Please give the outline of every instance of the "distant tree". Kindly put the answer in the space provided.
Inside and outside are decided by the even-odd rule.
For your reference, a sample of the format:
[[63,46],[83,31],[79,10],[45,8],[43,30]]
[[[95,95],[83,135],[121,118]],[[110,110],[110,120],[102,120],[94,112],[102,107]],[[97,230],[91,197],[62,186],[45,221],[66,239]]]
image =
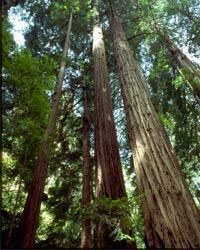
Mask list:
[[[154,31],[155,29],[155,34],[160,35],[170,52],[176,63],[174,64],[178,64],[178,70],[179,70],[182,75],[182,73],[180,68],[184,69],[191,75],[193,79],[189,82],[190,81],[186,81],[191,87],[193,91],[194,96],[196,97],[199,103],[200,103],[200,71],[193,63],[173,42],[170,38],[160,27],[155,17],[154,12],[154,11],[151,5],[149,4],[150,15],[152,19],[153,27]],[[183,10],[183,13],[187,15],[188,17],[188,12]]]
[[191,81],[186,81],[192,88],[194,95],[197,99],[200,104],[200,71],[191,61],[179,48],[175,45],[167,35],[163,35],[163,33],[161,33],[162,38],[163,36],[164,41],[167,45],[173,57],[178,65],[178,68],[182,68],[184,71],[184,69],[188,71],[188,73],[190,73],[193,78]]
[[84,211],[85,214],[83,216],[82,227],[81,248],[90,248],[92,247],[91,228],[91,221],[88,217],[86,213],[87,211],[87,205],[91,204],[90,203],[91,197],[90,191],[91,193],[91,183],[90,154],[90,118],[88,102],[87,89],[86,80],[84,75],[83,84],[82,82],[83,94],[83,106],[84,110],[83,117],[83,129],[84,133],[83,144],[83,178],[82,199],[82,203]]
[[58,78],[52,102],[52,110],[49,119],[49,123],[45,132],[45,135],[41,145],[41,147],[36,164],[35,169],[29,191],[25,206],[23,211],[19,229],[18,247],[25,248],[29,248],[33,246],[39,217],[39,213],[42,200],[42,196],[44,191],[45,182],[47,175],[47,170],[52,143],[52,137],[55,132],[56,124],[58,113],[59,102],[61,97],[63,81],[64,77],[64,71],[66,64],[66,58],[69,46],[69,42],[72,22],[72,13],[71,11],[69,22],[66,38],[63,50],[63,53],[59,70]]

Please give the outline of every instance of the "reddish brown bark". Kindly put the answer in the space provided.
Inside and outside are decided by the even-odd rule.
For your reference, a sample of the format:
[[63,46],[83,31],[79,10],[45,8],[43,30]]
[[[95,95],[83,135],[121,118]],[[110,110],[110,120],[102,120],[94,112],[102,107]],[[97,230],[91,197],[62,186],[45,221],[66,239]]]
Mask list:
[[[107,197],[114,199],[124,197],[126,196],[125,188],[119,153],[117,138],[113,115],[112,108],[112,103],[109,86],[108,85],[108,73],[106,61],[106,57],[104,44],[102,30],[99,24],[99,17],[97,9],[97,1],[94,1],[95,25],[93,31],[93,52],[94,74],[94,114],[95,136],[95,152],[97,176],[96,183],[96,194],[98,198]],[[115,247],[127,248],[127,241],[116,242],[110,235],[114,228],[100,221],[96,227],[96,232],[95,247],[105,248],[117,248]]]
[[16,247],[23,248],[32,248],[34,243],[38,221],[41,203],[44,190],[45,182],[47,175],[47,171],[50,154],[51,151],[52,137],[55,131],[58,112],[59,102],[61,97],[63,81],[64,77],[64,71],[66,64],[66,58],[69,46],[69,40],[71,28],[72,20],[72,13],[70,16],[68,28],[64,47],[58,77],[57,84],[55,89],[54,96],[52,102],[52,110],[50,116],[49,121],[41,147],[35,167],[35,169],[29,190],[28,195],[22,215],[19,229],[18,240],[18,246]]
[[111,1],[110,2],[111,8],[110,23],[113,43],[120,81],[123,99],[125,107],[129,140],[133,155],[133,160],[136,173],[138,190],[142,197],[142,208],[145,220],[146,236],[149,248],[191,248],[200,247],[200,221],[199,212],[196,207],[181,170],[176,157],[169,142],[164,129],[158,118],[148,95],[143,78],[136,62],[133,57],[132,52],[129,46],[121,24]]
[[102,30],[98,23],[94,28],[93,33],[93,52],[94,74],[94,100],[95,132],[95,151],[96,155],[97,175],[97,197],[102,197],[104,196],[112,198],[122,197],[126,196],[125,188],[121,166],[117,138],[112,109],[112,103],[109,86],[108,85],[108,73],[106,61],[106,57],[102,31]]
[[[86,87],[85,78],[83,81],[83,105],[84,109],[83,122],[84,129],[83,150],[83,181],[82,196],[82,200],[83,210],[84,208],[86,212],[87,211],[87,207],[90,203],[91,198],[90,193],[90,184],[91,180],[90,167],[90,140],[89,135],[90,131],[90,127],[89,122],[90,124],[89,113],[88,100]],[[81,248],[90,248],[92,247],[91,234],[91,222],[90,217],[89,219],[87,215],[83,215],[82,230],[81,244]]]

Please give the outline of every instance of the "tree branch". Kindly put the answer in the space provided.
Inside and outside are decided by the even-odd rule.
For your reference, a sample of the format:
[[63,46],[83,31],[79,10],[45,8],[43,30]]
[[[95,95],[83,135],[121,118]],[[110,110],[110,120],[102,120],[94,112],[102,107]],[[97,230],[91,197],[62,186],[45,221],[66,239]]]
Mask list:
[[141,32],[143,33],[139,33],[131,37],[127,38],[128,41],[142,35],[147,35],[158,34],[154,32]]

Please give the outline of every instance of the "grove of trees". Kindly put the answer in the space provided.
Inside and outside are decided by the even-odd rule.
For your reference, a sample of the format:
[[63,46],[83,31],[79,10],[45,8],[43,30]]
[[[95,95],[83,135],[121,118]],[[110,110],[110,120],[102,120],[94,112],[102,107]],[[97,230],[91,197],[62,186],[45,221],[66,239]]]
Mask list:
[[[160,248],[200,248],[200,74],[200,2],[196,0],[67,0],[54,1],[50,0],[4,0],[2,6],[2,191],[1,223],[2,227],[2,248],[109,248],[113,249]],[[25,43],[21,47],[16,43],[13,33],[18,24],[12,21],[16,15],[27,23],[28,27],[24,32]]]

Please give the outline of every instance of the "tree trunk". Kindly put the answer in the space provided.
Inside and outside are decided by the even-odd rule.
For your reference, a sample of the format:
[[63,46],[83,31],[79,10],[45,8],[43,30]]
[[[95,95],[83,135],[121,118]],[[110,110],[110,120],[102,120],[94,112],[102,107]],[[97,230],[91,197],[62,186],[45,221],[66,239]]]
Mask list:
[[200,101],[200,72],[187,56],[174,44],[168,36],[160,32],[160,33],[169,49],[172,55],[176,62],[179,66],[188,70],[194,78],[193,81],[190,82],[190,86],[192,87],[194,95],[198,98],[199,103]]
[[138,190],[142,197],[142,207],[145,221],[146,235],[149,248],[191,248],[200,247],[200,234],[199,227],[200,221],[199,214],[182,173],[176,157],[169,142],[165,131],[156,114],[146,90],[144,81],[136,62],[133,57],[132,52],[129,46],[121,24],[114,8],[113,4],[109,1],[111,6],[110,23],[114,49],[118,70],[126,114],[129,140],[133,155],[133,160],[136,173]]
[[124,181],[121,166],[116,132],[112,110],[112,103],[109,86],[108,85],[108,73],[106,61],[105,48],[104,46],[102,30],[98,23],[96,24],[93,31],[93,52],[94,74],[94,111],[95,119],[95,148],[97,168],[97,188],[96,192],[98,197],[102,197],[104,196],[112,198],[122,197],[126,196]]
[[32,248],[34,243],[38,221],[43,192],[44,190],[45,182],[47,175],[47,171],[50,154],[51,150],[51,146],[53,138],[52,137],[54,133],[56,128],[56,124],[58,113],[59,102],[61,97],[63,81],[64,77],[64,71],[66,64],[66,58],[69,46],[69,42],[72,20],[72,12],[70,16],[67,33],[60,66],[57,83],[54,94],[52,102],[52,110],[50,116],[49,121],[41,147],[36,164],[35,169],[28,194],[28,195],[22,215],[19,230],[18,243],[17,247],[22,248]]
[[[89,140],[90,127],[89,123],[90,123],[89,115],[88,100],[86,87],[85,78],[83,81],[83,105],[84,109],[83,120],[84,131],[83,148],[83,180],[82,197],[82,201],[83,209],[87,210],[87,205],[89,205],[91,200],[90,191],[91,174],[90,171],[90,138]],[[81,244],[81,248],[90,248],[92,247],[91,240],[91,222],[87,215],[83,215],[82,229]]]
[[[149,11],[150,11],[153,23],[153,28],[155,29],[156,33],[160,35],[162,38],[164,43],[165,43],[172,55],[172,57],[178,66],[176,65],[177,68],[179,72],[182,72],[180,68],[185,68],[193,77],[192,81],[190,82],[187,80],[186,79],[188,77],[184,76],[184,77],[186,81],[186,82],[192,90],[195,98],[196,98],[199,103],[200,103],[200,71],[184,53],[173,43],[169,36],[164,33],[158,24],[152,8],[150,3],[149,5]],[[183,73],[180,74],[183,75]]]
[[18,191],[17,190],[17,195],[15,203],[13,210],[13,214],[9,230],[8,235],[6,239],[6,240],[5,244],[6,248],[12,248],[12,236],[15,220],[17,212],[18,205],[21,197],[21,190],[22,184],[22,180],[20,177]]
[[[106,57],[104,44],[102,30],[99,24],[99,15],[97,9],[97,1],[94,1],[94,5],[95,23],[93,31],[93,52],[94,74],[94,114],[95,136],[95,149],[96,169],[97,173],[96,178],[96,192],[97,198],[107,197],[113,199],[124,197],[126,196],[125,188],[119,153],[117,138],[112,109],[112,103],[111,96],[108,84],[108,73],[106,61]],[[110,235],[114,229],[100,220],[97,226],[96,224],[96,233],[95,231],[96,238],[95,247],[104,248],[114,248],[118,246],[122,248],[127,248],[126,242],[116,242]]]

